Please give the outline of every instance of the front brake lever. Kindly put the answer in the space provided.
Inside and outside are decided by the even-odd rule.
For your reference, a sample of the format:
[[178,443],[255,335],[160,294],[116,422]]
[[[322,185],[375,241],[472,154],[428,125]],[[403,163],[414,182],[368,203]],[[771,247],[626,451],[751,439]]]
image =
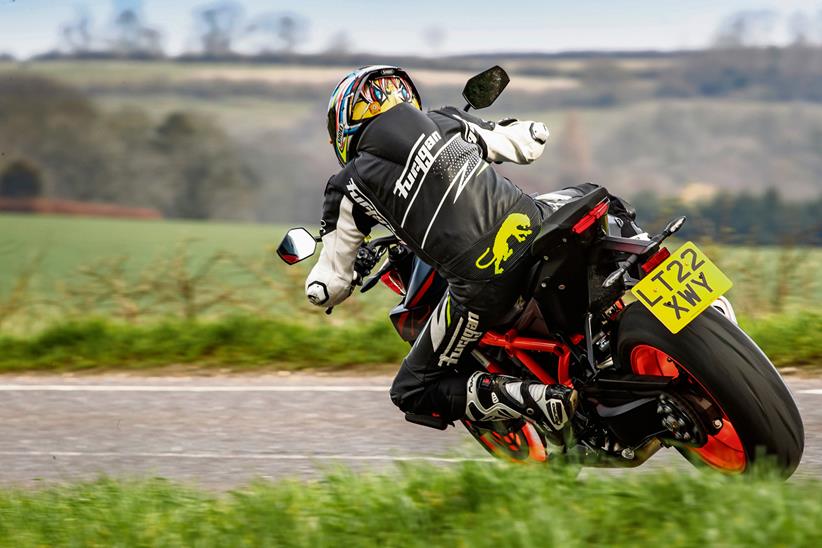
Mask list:
[[393,269],[404,260],[411,251],[404,245],[399,245],[388,250],[388,259],[382,268],[375,274],[364,282],[361,292],[363,293],[373,288],[383,275]]
[[364,282],[360,290],[361,294],[362,293],[366,292],[374,287],[385,273],[389,271],[394,267],[393,262],[389,260],[378,272]]

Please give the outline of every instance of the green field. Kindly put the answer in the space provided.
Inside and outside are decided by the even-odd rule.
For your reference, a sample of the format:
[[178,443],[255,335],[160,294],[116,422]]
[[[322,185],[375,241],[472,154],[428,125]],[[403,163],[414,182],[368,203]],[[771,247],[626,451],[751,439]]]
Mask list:
[[[282,264],[272,251],[287,229],[268,225],[154,221],[139,221],[0,215],[0,352],[0,370],[97,368],[102,367],[155,367],[172,362],[241,367],[271,364],[292,368],[397,362],[408,349],[392,330],[386,314],[399,298],[381,286],[366,295],[356,294],[329,316],[307,303],[303,295],[303,280],[312,260],[293,268]],[[822,347],[817,336],[822,320],[822,285],[817,274],[822,268],[822,249],[721,247],[705,243],[704,249],[736,283],[730,294],[746,329],[778,365],[817,365],[822,359]],[[349,341],[364,340],[364,346]]]
[[[217,253],[226,252],[244,259],[271,259],[270,274],[284,283],[293,284],[306,267],[287,268],[273,257],[273,251],[288,227],[271,225],[172,221],[142,221],[0,214],[0,295],[12,287],[19,273],[36,261],[37,267],[33,285],[38,293],[48,294],[61,284],[69,284],[76,278],[80,269],[116,259],[125,259],[127,273],[134,275],[160,261],[178,256],[182,244],[188,254],[191,267],[195,269]],[[730,295],[749,316],[800,309],[818,310],[822,304],[822,248],[771,248],[731,247],[706,244],[704,248],[736,284]],[[237,281],[243,276],[237,269],[225,267],[217,272],[227,282]],[[364,298],[371,301],[380,291],[375,291]],[[775,300],[781,308],[774,311]],[[298,285],[290,285],[297,291]]]
[[[273,252],[287,230],[284,226],[172,221],[142,221],[0,214],[0,333],[30,334],[56,323],[97,318],[123,320],[133,323],[180,318],[191,320],[247,315],[301,322],[327,321],[321,310],[308,304],[303,295],[303,281],[312,261],[288,268]],[[331,320],[332,325],[383,316],[398,299],[393,293],[377,290],[363,298],[351,299]]]
[[405,466],[391,473],[358,475],[343,471],[331,473],[318,481],[261,482],[220,495],[177,485],[160,479],[128,482],[103,479],[92,483],[34,490],[0,490],[0,546],[293,546],[298,547],[375,546],[407,547],[500,546],[819,546],[822,541],[822,486],[815,480],[784,483],[768,476],[749,478],[670,473],[599,475],[577,479],[575,469],[513,466],[495,463],[467,463],[445,467]]
[[248,257],[256,257],[273,250],[282,238],[287,227],[257,224],[233,224],[213,222],[123,220],[29,215],[0,214],[0,260],[3,266],[0,272],[0,287],[7,290],[17,273],[34,259],[41,255],[37,282],[40,290],[47,291],[57,282],[69,279],[76,274],[78,268],[88,266],[98,261],[120,257],[127,258],[131,271],[137,271],[174,252],[174,247],[182,242],[191,242],[190,249],[194,263],[200,263],[217,251],[227,251]]

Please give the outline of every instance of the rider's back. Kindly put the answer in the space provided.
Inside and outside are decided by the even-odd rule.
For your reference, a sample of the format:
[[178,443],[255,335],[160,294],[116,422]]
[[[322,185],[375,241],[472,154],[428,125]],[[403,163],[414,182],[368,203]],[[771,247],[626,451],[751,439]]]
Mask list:
[[[425,113],[408,105],[399,105],[377,118],[364,129],[357,146],[358,156],[337,175],[354,200],[368,210],[375,210],[388,226],[422,258],[436,267],[450,280],[484,280],[500,273],[505,263],[513,264],[528,248],[513,237],[534,234],[541,218],[535,202],[509,181],[496,173],[484,157],[479,141],[471,126],[461,119],[459,111],[451,108]],[[519,236],[513,234],[508,247],[508,233],[502,234],[508,218],[518,219]],[[503,259],[498,249],[504,245],[507,254]]]

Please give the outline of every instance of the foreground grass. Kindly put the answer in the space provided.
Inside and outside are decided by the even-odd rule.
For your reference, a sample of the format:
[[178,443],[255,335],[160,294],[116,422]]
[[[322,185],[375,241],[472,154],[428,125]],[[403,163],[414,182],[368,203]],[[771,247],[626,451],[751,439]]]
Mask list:
[[[143,326],[96,320],[54,326],[33,337],[0,337],[0,371],[45,370],[65,370],[91,368],[144,368],[175,364],[196,364],[206,366],[254,367],[273,364],[280,368],[340,367],[357,364],[398,363],[408,350],[408,345],[401,341],[387,319],[378,319],[370,323],[346,322],[341,325],[308,325],[276,319],[249,317],[228,318],[207,322],[190,322],[174,320]],[[777,365],[822,365],[822,314],[802,313],[743,322],[743,326]]]
[[292,369],[398,362],[408,350],[408,345],[401,341],[387,319],[367,324],[346,323],[342,326],[309,326],[282,320],[247,317],[235,317],[205,323],[173,320],[146,326],[138,326],[95,320],[54,326],[31,338],[0,337],[0,371],[97,368],[146,368],[178,363],[240,367],[251,367],[266,364],[273,364]]
[[726,477],[718,475],[630,474],[577,479],[573,470],[516,467],[484,463],[467,463],[452,467],[410,466],[386,475],[356,475],[344,471],[331,474],[319,482],[257,483],[221,496],[159,480],[126,482],[104,479],[92,483],[28,491],[0,491],[0,544],[8,546],[60,545],[247,546],[580,546],[588,545],[633,546],[733,545],[738,546],[819,546],[822,541],[822,487],[817,481],[785,484],[775,479]]

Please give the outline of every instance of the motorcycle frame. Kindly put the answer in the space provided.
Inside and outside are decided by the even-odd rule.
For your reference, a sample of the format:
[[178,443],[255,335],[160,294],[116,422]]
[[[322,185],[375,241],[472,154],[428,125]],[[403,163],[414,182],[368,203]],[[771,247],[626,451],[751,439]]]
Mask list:
[[[519,325],[505,331],[488,331],[480,340],[473,354],[484,369],[491,373],[514,375],[522,374],[509,366],[519,366],[543,384],[562,384],[585,393],[596,393],[596,400],[609,407],[641,397],[652,398],[662,392],[665,383],[654,383],[640,388],[637,383],[648,381],[632,375],[614,376],[597,368],[598,355],[610,354],[610,350],[599,350],[593,343],[598,336],[610,335],[624,307],[622,298],[632,281],[631,273],[620,283],[606,289],[600,289],[601,282],[613,267],[603,271],[596,271],[597,264],[614,265],[634,253],[645,255],[657,247],[657,243],[618,237],[610,234],[605,223],[596,223],[582,234],[568,234],[568,240],[558,240],[550,252],[552,260],[537,261],[527,284],[550,333],[559,335],[542,334],[536,335],[521,331]],[[403,336],[403,317],[413,309],[413,303],[426,302],[429,314],[448,286],[430,282],[438,276],[430,266],[413,256],[412,264],[404,263],[402,276],[407,291],[402,302],[390,313],[399,334]],[[660,448],[659,443],[645,440],[634,447],[639,458],[629,461],[601,454],[591,455],[593,466],[637,466]],[[558,307],[580,312],[564,318],[559,325],[550,315]],[[650,430],[641,416],[631,425],[638,430]],[[589,279],[580,279],[572,275],[581,270],[589,272]],[[557,362],[540,359],[540,354],[554,357]],[[601,424],[607,428],[610,420],[600,417]],[[405,417],[413,423],[429,424]],[[434,427],[443,428],[438,422]]]
[[[543,384],[563,384],[573,388],[573,383],[569,373],[571,355],[570,348],[562,342],[555,340],[520,336],[513,329],[504,334],[491,331],[487,332],[479,342],[479,347],[493,347],[502,348],[508,356],[520,362]],[[557,375],[556,379],[532,357],[531,352],[542,352],[552,354],[558,358]],[[501,368],[490,361],[491,366],[502,372]],[[492,372],[491,367],[485,366]]]

